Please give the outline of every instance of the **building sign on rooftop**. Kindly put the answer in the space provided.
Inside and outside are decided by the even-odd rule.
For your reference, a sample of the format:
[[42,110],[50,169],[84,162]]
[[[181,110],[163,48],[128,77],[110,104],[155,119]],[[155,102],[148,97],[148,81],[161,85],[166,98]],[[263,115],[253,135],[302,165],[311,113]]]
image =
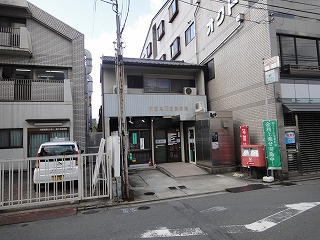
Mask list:
[[223,6],[217,11],[217,17],[216,15],[215,19],[211,18],[207,25],[207,34],[208,36],[212,33],[214,32],[214,23],[216,22],[217,27],[219,27],[223,22],[227,13],[228,17],[232,15],[232,9],[237,3],[238,5],[239,0],[226,0],[227,4]]

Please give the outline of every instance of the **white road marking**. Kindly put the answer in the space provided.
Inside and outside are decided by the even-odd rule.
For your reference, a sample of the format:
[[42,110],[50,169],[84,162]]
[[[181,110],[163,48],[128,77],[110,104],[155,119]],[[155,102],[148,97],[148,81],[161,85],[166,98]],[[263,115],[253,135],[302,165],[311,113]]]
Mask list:
[[178,237],[192,236],[207,235],[199,228],[194,228],[174,229],[170,229],[163,227],[165,228],[160,228],[157,230],[148,230],[139,237],[142,238],[151,238]]
[[250,224],[244,225],[235,225],[223,226],[227,231],[229,233],[241,233],[246,231],[257,232],[262,232],[274,226],[295,216],[320,204],[320,202],[310,202],[308,203],[304,203],[292,204],[286,205],[287,209],[284,210],[265,218]]
[[124,209],[121,209],[123,213],[126,213],[124,214],[132,212],[136,212],[138,210],[135,208],[128,208]]
[[227,209],[226,207],[218,206],[217,207],[213,207],[208,209],[202,210],[199,212],[216,212],[223,211]]

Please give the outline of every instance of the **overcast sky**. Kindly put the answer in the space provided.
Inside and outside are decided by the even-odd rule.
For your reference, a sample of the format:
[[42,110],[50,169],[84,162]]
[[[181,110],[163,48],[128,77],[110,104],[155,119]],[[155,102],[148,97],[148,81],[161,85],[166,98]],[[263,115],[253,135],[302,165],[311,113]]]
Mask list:
[[[28,1],[57,18],[85,35],[85,48],[92,53],[93,63],[93,71],[91,74],[93,81],[92,118],[98,118],[98,112],[101,104],[100,73],[101,55],[114,56],[115,52],[113,42],[116,41],[116,31],[115,14],[112,10],[112,5],[106,3],[100,0],[28,0]],[[125,48],[123,53],[124,57],[140,57],[141,50],[152,18],[158,12],[165,2],[165,0],[131,0],[129,14],[122,37],[124,41]],[[126,8],[128,0],[118,0],[119,6],[119,10]],[[121,18],[123,26],[125,16]]]

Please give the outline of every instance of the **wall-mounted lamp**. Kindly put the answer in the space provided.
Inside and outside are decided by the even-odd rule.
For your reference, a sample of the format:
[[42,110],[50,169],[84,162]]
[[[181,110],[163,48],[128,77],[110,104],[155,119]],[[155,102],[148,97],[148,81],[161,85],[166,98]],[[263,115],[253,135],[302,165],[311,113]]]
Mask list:
[[145,121],[146,120],[142,119],[142,122],[145,123]]
[[135,124],[132,122],[132,118],[130,116],[129,121],[129,123],[131,124]]

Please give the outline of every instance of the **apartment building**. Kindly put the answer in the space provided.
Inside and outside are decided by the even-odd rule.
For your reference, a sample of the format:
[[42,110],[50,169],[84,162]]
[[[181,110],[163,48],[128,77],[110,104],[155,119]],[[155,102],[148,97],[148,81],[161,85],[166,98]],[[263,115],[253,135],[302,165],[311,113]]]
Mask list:
[[[196,0],[192,1],[178,0],[168,0],[153,18],[141,54],[142,58],[155,59],[179,60],[206,67],[205,86],[208,102],[208,109],[216,111],[232,111],[234,123],[236,152],[237,162],[241,164],[240,131],[240,126],[249,126],[250,144],[264,144],[262,121],[268,119],[276,119],[282,168],[281,175],[286,178],[291,174],[311,174],[320,170],[320,121],[320,55],[319,46],[320,34],[319,14],[320,5],[317,1],[309,0],[300,1],[260,0],[255,1],[235,0]],[[269,66],[267,60],[278,59],[280,64],[275,63],[274,73],[271,78],[266,72]]]
[[32,4],[24,0],[0,0],[0,159],[13,158],[34,157],[41,143],[56,138],[63,138],[77,141],[83,150],[86,146],[86,89],[84,35]]

